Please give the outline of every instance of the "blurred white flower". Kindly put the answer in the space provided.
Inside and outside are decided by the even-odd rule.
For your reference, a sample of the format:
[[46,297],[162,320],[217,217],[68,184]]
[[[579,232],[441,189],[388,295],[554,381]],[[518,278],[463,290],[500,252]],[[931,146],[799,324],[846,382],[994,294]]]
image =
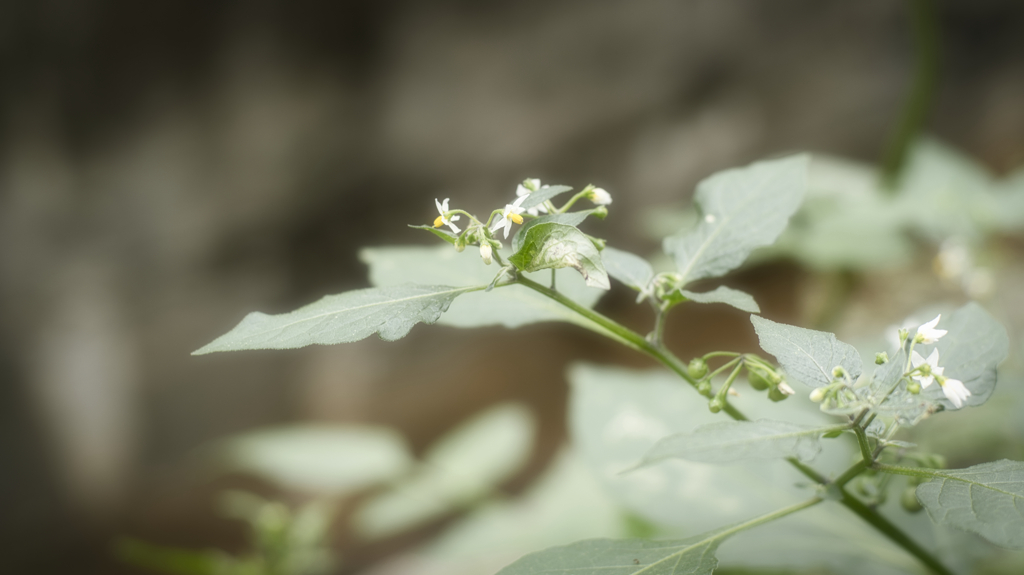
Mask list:
[[488,243],[484,243],[480,245],[480,254],[483,261],[486,265],[490,265],[492,262],[492,254],[493,254],[491,245]]
[[962,407],[964,401],[972,394],[964,385],[962,381],[950,378],[943,378],[939,380],[943,392],[948,399],[958,408]]
[[[516,195],[519,197],[527,196],[531,193],[539,190],[542,187],[540,179],[526,179],[523,183],[518,185],[516,191]],[[548,209],[542,204],[526,209],[530,215],[537,216],[542,213],[548,213]]]
[[938,367],[939,355],[938,349],[934,349],[927,359],[920,355],[916,350],[912,352],[911,362],[915,370],[927,365],[917,374],[911,377],[918,381],[922,388],[927,388],[934,381],[936,375],[941,376],[945,368]]
[[941,317],[941,314],[930,321],[920,326],[917,330],[915,338],[915,342],[919,343],[932,344],[942,337],[947,334],[947,330],[940,330],[935,328]]
[[588,197],[594,204],[601,205],[608,205],[612,203],[612,198],[610,194],[602,188],[596,187],[589,192]]

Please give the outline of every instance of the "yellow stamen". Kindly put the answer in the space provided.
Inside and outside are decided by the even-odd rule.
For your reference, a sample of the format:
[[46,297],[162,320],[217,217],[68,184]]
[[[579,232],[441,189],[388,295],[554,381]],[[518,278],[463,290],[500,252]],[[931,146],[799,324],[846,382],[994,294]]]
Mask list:
[[515,223],[518,224],[522,224],[524,220],[523,219],[521,215],[514,213],[509,213],[508,217]]
[[439,216],[434,220],[433,227],[439,227],[443,225],[444,223],[443,218],[444,217],[439,215]]

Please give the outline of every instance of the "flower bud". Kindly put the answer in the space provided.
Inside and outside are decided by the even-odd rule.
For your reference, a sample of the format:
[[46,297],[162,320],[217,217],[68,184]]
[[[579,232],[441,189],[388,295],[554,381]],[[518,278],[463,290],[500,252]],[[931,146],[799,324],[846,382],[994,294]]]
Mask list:
[[900,499],[900,504],[907,512],[916,513],[922,510],[922,506],[916,496],[916,487],[906,487],[902,493]]
[[820,387],[813,390],[810,395],[810,399],[812,402],[819,403],[824,400],[826,393],[825,387]]
[[714,397],[709,403],[709,410],[713,413],[718,413],[724,408],[725,404],[724,400],[718,397]]
[[905,342],[909,335],[909,331],[905,328],[901,328],[900,330],[899,328],[898,334],[899,340],[901,345]]
[[889,358],[887,352],[882,352],[876,353],[875,358],[875,365],[882,365],[888,362]]
[[842,366],[835,366],[832,371],[833,378],[838,379],[844,377],[846,373]]
[[907,391],[912,394],[919,394],[921,390],[920,384],[916,381],[912,380],[907,385]]
[[704,380],[697,384],[697,391],[702,395],[707,397],[711,397],[711,391],[712,387],[710,381]]
[[771,387],[770,383],[766,378],[764,374],[758,370],[748,368],[747,379],[752,388],[759,391],[763,391]]
[[769,389],[768,395],[769,399],[775,402],[783,401],[796,392],[787,384],[782,380],[778,385]]
[[694,358],[689,362],[688,369],[688,375],[695,380],[701,380],[708,374],[708,366],[704,359],[700,358]]
[[602,220],[606,218],[608,214],[608,209],[603,205],[598,205],[591,214],[595,217]]
[[465,248],[467,244],[467,234],[463,234],[458,237],[453,244],[456,251],[461,253]]
[[490,265],[492,262],[492,248],[489,243],[484,243],[480,245],[480,254],[483,261],[486,265]]
[[607,205],[612,203],[612,196],[605,190],[603,188],[595,187],[589,193],[587,197],[596,204],[601,205]]

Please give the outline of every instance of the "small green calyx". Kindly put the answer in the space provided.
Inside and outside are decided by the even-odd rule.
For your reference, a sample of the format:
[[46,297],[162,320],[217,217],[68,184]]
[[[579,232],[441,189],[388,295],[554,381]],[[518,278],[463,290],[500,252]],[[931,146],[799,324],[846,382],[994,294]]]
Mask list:
[[878,352],[875,356],[875,365],[882,365],[888,362],[889,358],[887,352]]
[[707,374],[709,370],[706,361],[701,358],[694,358],[689,362],[687,370],[690,377],[696,380],[702,380]]

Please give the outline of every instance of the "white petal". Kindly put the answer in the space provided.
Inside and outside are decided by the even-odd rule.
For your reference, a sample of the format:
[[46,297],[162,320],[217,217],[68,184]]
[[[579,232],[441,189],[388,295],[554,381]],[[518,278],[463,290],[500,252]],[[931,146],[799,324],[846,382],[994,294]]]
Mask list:
[[939,352],[936,347],[931,353],[926,360],[928,364],[934,368],[938,368]]
[[964,402],[971,394],[969,390],[964,385],[961,380],[951,379],[946,379],[942,386],[943,392],[950,401],[958,408],[962,407]]
[[778,386],[779,391],[787,395],[794,395],[796,391],[785,382],[780,382]]
[[520,183],[517,187],[516,191],[516,195],[520,197],[525,196],[531,193],[530,190],[525,187],[521,184]]
[[541,185],[541,180],[534,178],[532,179],[528,179],[528,180],[535,189],[540,189]]
[[913,350],[911,358],[912,366],[915,368],[919,367],[929,362],[922,356],[915,350]]
[[504,221],[504,238],[506,239],[508,238],[509,232],[512,226],[512,220],[509,218],[505,218]]
[[443,206],[435,197],[435,204],[439,213],[443,214],[447,209],[447,204],[448,200],[446,197],[445,202]]
[[931,330],[935,328],[941,317],[941,313],[932,320],[921,325],[918,329],[918,333],[925,331]]
[[528,196],[521,196],[515,200],[512,204],[506,205],[506,210],[511,211],[515,211],[515,213],[520,213],[524,210],[520,206],[525,200]]

